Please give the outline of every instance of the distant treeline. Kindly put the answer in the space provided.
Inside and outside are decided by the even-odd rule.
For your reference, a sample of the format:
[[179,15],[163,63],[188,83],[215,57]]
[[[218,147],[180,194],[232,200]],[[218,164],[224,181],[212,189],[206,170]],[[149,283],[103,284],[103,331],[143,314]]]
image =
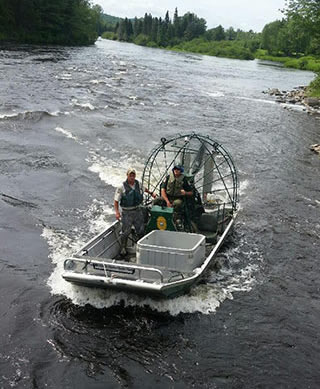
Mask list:
[[[145,14],[144,18],[134,18],[133,20],[126,18],[119,21],[114,25],[113,31],[106,32],[102,35],[104,38],[130,42],[140,45],[151,47],[164,47],[176,50],[184,50],[205,53],[209,53],[213,55],[247,59],[253,59],[253,52],[260,47],[260,35],[252,31],[246,32],[239,29],[235,30],[231,27],[226,30],[220,25],[214,28],[207,30],[206,21],[193,13],[189,12],[180,17],[176,7],[172,21],[169,15],[169,11],[167,11],[164,18],[159,17],[154,17],[150,14]],[[213,45],[212,42],[222,42],[218,45]]]
[[75,45],[84,45],[93,44],[97,39],[101,22],[101,18],[102,10],[100,6],[91,6],[89,0],[0,0],[0,40],[13,41],[27,43],[50,44]]
[[320,57],[320,0],[287,0],[282,19],[266,24],[261,33],[256,33],[251,30],[247,32],[231,27],[224,29],[221,25],[207,30],[206,20],[190,12],[179,17],[177,7],[171,20],[168,10],[163,18],[154,17],[146,13],[143,18],[124,19],[104,14],[102,8],[98,5],[93,5],[87,0],[0,0],[0,41],[6,40],[27,43],[72,45],[82,45],[93,44],[99,35],[109,39],[131,42],[141,45],[152,47],[161,47],[177,50],[189,51],[218,56],[247,59],[260,58],[267,55],[271,58],[278,57],[301,58],[296,62],[289,62],[295,66],[317,71],[319,65],[312,59],[300,60],[305,56]]
[[[172,21],[167,10],[164,18],[158,18],[146,13],[143,18],[128,19],[128,18],[118,20],[113,26],[109,25],[106,32],[101,36],[110,39],[131,42],[141,45],[152,47],[164,47],[169,49],[191,51],[206,54],[227,57],[249,59],[265,55],[281,57],[287,56],[296,58],[306,55],[320,56],[320,0],[287,0],[285,9],[283,9],[283,19],[268,23],[263,29],[262,33],[256,33],[251,30],[247,32],[231,27],[225,29],[220,25],[211,29],[207,29],[205,20],[192,13],[187,13],[180,18],[176,7]],[[301,61],[296,63],[300,68],[305,68],[305,62]]]

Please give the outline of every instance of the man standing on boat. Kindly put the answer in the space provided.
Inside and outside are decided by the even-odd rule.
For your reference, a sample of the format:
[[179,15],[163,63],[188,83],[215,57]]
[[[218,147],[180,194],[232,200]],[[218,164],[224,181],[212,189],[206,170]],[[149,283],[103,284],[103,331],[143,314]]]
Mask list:
[[[121,217],[122,227],[122,238],[121,242],[122,248],[121,253],[126,254],[126,245],[128,237],[131,231],[131,227],[134,226],[138,239],[140,239],[144,234],[144,214],[141,206],[143,199],[143,188],[137,179],[136,181],[136,170],[130,167],[127,171],[127,178],[122,185],[117,188],[115,193],[114,200],[115,216],[118,221]],[[155,197],[153,193],[146,189],[144,191]],[[122,212],[120,216],[119,204],[120,205]]]

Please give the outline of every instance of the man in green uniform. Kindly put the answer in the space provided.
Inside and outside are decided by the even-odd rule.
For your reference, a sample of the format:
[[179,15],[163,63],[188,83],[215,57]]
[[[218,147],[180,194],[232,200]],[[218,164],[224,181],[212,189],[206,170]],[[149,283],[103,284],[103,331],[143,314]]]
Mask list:
[[175,212],[178,214],[182,212],[183,198],[193,196],[193,192],[191,187],[183,173],[184,173],[184,168],[180,165],[175,165],[170,173],[166,178],[166,179],[161,186],[161,196],[164,201],[168,207],[173,207]]

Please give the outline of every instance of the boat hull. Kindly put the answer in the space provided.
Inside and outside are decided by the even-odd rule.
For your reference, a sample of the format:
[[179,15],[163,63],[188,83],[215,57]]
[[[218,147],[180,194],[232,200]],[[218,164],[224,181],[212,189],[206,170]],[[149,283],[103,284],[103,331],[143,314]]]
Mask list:
[[65,280],[74,284],[88,287],[101,288],[148,296],[154,298],[172,298],[187,293],[194,285],[200,281],[208,267],[214,263],[216,255],[233,225],[237,215],[236,212],[229,222],[226,228],[210,252],[203,259],[201,263],[191,271],[185,273],[176,271],[170,271],[154,265],[151,266],[125,262],[121,260],[95,257],[91,257],[90,253],[110,251],[114,252],[115,245],[113,239],[117,237],[120,230],[119,222],[115,222],[112,226],[93,239],[74,256],[65,260],[65,269],[62,276]]
[[134,284],[130,283],[126,280],[119,280],[115,281],[107,278],[102,279],[95,277],[91,277],[77,274],[73,274],[69,272],[65,272],[62,276],[65,280],[76,285],[93,288],[101,288],[121,292],[132,293],[146,297],[159,298],[173,298],[187,293],[196,282],[196,280],[185,280],[184,282],[177,285],[160,285],[156,287],[135,282]]

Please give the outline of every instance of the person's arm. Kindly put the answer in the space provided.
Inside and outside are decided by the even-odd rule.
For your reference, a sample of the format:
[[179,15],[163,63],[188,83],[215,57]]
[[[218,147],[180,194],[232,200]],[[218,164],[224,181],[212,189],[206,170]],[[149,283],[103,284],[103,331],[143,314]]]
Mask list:
[[114,203],[115,215],[117,220],[120,220],[120,215],[119,206],[119,202],[115,200]]
[[181,191],[181,195],[184,196],[189,196],[189,197],[193,195],[193,191],[191,187],[187,181],[185,179],[184,183],[183,188]]
[[123,189],[122,187],[118,187],[116,190],[114,198],[114,203],[115,215],[117,220],[120,220],[121,217],[119,207],[120,201],[123,193]]
[[187,191],[183,189],[181,191],[181,195],[184,196],[192,196],[193,195],[193,191]]
[[154,198],[156,197],[156,195],[153,191],[149,191],[146,187],[144,191],[149,194]]
[[161,197],[166,201],[167,207],[172,207],[172,205],[169,200],[167,196],[165,188],[161,188]]

